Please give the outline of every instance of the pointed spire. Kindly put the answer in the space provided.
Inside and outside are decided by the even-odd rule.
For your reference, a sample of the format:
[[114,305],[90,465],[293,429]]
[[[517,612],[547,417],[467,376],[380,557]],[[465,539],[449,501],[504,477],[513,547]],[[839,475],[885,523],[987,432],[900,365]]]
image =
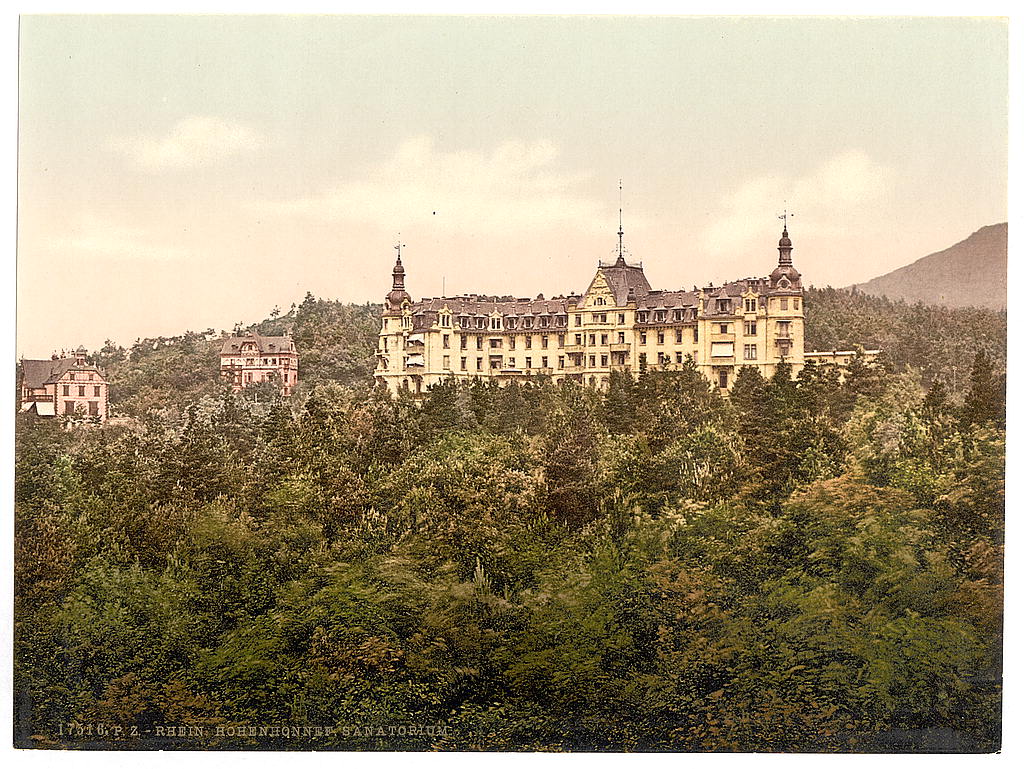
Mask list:
[[393,279],[392,289],[387,296],[387,302],[390,309],[395,310],[400,308],[404,300],[411,298],[405,289],[404,281],[405,279],[405,270],[401,260],[401,248],[405,245],[401,243],[400,233],[398,242],[394,247],[397,252],[395,265],[392,271]]
[[778,245],[779,253],[779,265],[792,265],[792,243],[788,234],[788,218],[795,215],[784,209],[784,213],[777,217],[785,222],[781,238]]
[[618,241],[618,255],[615,264],[616,267],[621,267],[626,266],[623,250],[623,234],[624,234],[622,222],[622,181],[620,177],[619,184],[619,218]]

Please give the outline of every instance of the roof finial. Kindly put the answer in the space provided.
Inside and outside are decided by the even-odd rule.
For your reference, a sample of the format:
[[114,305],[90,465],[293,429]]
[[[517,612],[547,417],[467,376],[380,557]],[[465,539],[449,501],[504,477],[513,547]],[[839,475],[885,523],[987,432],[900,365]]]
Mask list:
[[616,266],[624,266],[625,262],[623,252],[623,240],[622,211],[622,181],[620,177],[619,184],[619,218],[618,241],[618,256],[616,262]]
[[401,248],[405,245],[401,243],[400,231],[398,234],[398,241],[394,248],[398,252],[397,259],[398,263],[401,263]]
[[787,231],[788,227],[788,218],[796,215],[787,211],[789,210],[784,207],[784,213],[778,216],[778,218],[784,221],[784,235]]

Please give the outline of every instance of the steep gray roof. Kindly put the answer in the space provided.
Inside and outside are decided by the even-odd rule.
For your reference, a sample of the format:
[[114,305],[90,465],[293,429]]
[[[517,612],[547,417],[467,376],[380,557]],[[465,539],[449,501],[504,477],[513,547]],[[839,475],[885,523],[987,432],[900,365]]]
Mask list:
[[293,341],[290,336],[264,336],[256,334],[241,336],[231,336],[225,340],[221,351],[222,355],[240,354],[242,344],[246,342],[256,342],[258,354],[263,355],[295,352]]
[[70,370],[98,373],[102,378],[103,375],[99,368],[91,364],[86,364],[82,366],[75,366],[75,358],[58,358],[60,359],[36,360],[22,359],[23,386],[35,389],[57,381]]
[[631,288],[634,298],[638,301],[645,295],[651,291],[651,287],[644,274],[642,267],[625,264],[617,264],[610,266],[602,266],[598,269],[607,282],[615,298],[616,305],[621,306],[625,305]]

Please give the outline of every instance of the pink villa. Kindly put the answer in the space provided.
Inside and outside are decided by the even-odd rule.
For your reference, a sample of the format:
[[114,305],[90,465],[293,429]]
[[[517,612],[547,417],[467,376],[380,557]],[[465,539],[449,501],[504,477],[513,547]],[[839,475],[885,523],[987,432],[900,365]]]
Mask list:
[[275,380],[280,386],[282,395],[291,395],[298,380],[298,354],[290,336],[264,336],[255,333],[244,336],[232,336],[226,339],[221,351],[221,377],[230,384],[236,393],[249,385]]
[[21,411],[48,417],[60,416],[84,418],[88,417],[104,421],[108,415],[108,384],[102,371],[96,366],[87,362],[85,348],[81,346],[75,351],[74,357],[58,357],[55,353],[50,360],[22,360]]

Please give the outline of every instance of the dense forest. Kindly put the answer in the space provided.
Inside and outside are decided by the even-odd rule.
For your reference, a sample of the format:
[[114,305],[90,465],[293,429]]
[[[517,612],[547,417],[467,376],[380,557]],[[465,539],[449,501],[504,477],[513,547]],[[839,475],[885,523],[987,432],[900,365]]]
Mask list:
[[[216,382],[217,336],[209,333],[105,348],[96,358],[109,371],[119,419],[99,428],[64,430],[59,423],[19,415],[16,452],[15,736],[17,745],[42,747],[678,751],[995,751],[1000,744],[1005,379],[1005,314],[915,306],[828,290],[809,292],[807,339],[820,349],[882,346],[888,354],[878,367],[857,359],[843,378],[831,367],[807,367],[794,379],[784,366],[769,380],[745,368],[725,399],[691,366],[614,379],[606,393],[538,380],[502,388],[479,382],[435,386],[421,404],[372,388],[369,376],[380,309],[308,299],[258,325],[263,334],[291,330],[301,354],[302,390],[286,402],[265,388],[232,395]],[[263,726],[333,728],[306,739],[247,731]],[[163,737],[168,726],[202,729],[201,738]]]

